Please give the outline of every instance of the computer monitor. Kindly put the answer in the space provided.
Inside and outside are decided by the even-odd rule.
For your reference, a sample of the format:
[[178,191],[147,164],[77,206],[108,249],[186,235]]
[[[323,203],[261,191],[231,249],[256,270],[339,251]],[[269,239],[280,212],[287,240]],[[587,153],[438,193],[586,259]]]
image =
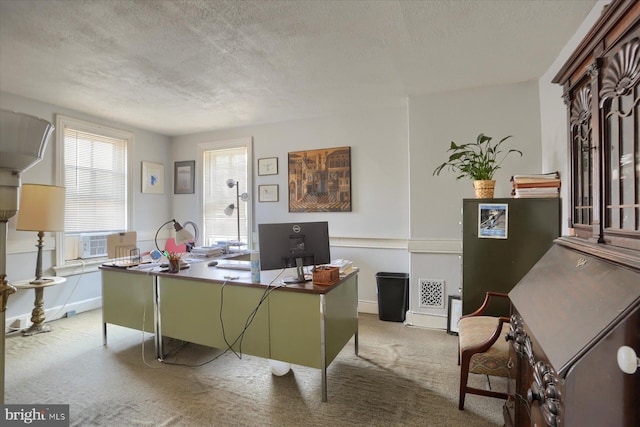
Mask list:
[[330,250],[328,228],[328,222],[303,222],[258,224],[260,252],[260,265],[262,270],[273,270],[296,267],[296,276],[283,280],[288,283],[301,283],[311,279],[305,279],[303,267],[330,263]]

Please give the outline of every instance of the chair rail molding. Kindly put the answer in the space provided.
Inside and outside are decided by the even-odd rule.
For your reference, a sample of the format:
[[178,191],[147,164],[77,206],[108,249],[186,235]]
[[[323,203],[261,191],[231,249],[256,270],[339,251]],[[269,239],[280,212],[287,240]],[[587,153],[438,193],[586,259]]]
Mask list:
[[410,253],[421,253],[444,254],[451,254],[462,255],[462,239],[412,239],[408,241],[408,249]]

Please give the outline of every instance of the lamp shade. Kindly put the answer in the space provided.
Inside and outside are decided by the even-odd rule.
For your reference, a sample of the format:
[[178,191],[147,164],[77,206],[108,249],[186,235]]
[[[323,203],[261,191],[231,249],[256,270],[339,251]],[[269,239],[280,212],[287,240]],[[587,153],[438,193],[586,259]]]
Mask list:
[[186,243],[193,239],[194,235],[187,230],[183,228],[179,229],[181,230],[176,231],[176,235],[175,240],[177,245],[185,244]]
[[64,187],[48,185],[32,184],[23,184],[21,191],[16,229],[24,231],[64,231],[65,191]]
[[50,123],[45,120],[33,116],[4,109],[0,109],[0,169],[8,169],[13,171],[24,172],[36,163],[41,160],[44,154],[47,142],[55,127]]

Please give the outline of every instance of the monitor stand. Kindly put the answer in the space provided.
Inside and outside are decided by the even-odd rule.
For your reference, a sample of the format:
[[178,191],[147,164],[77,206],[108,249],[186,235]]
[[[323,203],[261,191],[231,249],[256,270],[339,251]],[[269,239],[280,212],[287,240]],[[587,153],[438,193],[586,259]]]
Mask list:
[[303,259],[297,256],[296,261],[296,276],[291,276],[283,278],[283,282],[289,284],[302,283],[312,280],[309,278],[305,278],[304,270]]

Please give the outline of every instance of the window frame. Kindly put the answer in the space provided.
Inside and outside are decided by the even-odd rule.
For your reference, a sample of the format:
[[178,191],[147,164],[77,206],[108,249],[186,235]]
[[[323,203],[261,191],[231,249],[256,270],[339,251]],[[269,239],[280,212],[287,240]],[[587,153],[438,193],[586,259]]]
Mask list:
[[[85,132],[126,140],[127,169],[127,210],[126,214],[127,218],[127,231],[135,229],[134,218],[134,190],[135,172],[133,167],[134,139],[134,132],[127,131],[84,120],[62,115],[56,115],[56,129],[55,133],[56,149],[56,154],[55,173],[57,185],[64,186],[64,131],[65,127]],[[56,233],[56,249],[55,258],[57,266],[62,266],[69,265],[64,258],[65,250],[65,231]]]
[[253,173],[253,137],[241,137],[236,138],[202,143],[198,144],[198,158],[196,172],[200,183],[199,212],[199,220],[203,227],[202,234],[204,242],[205,198],[204,171],[204,155],[205,151],[244,147],[246,148],[247,164],[246,188],[249,198],[246,202],[247,230],[247,250],[253,249],[254,241],[254,200],[258,195],[254,192]]

